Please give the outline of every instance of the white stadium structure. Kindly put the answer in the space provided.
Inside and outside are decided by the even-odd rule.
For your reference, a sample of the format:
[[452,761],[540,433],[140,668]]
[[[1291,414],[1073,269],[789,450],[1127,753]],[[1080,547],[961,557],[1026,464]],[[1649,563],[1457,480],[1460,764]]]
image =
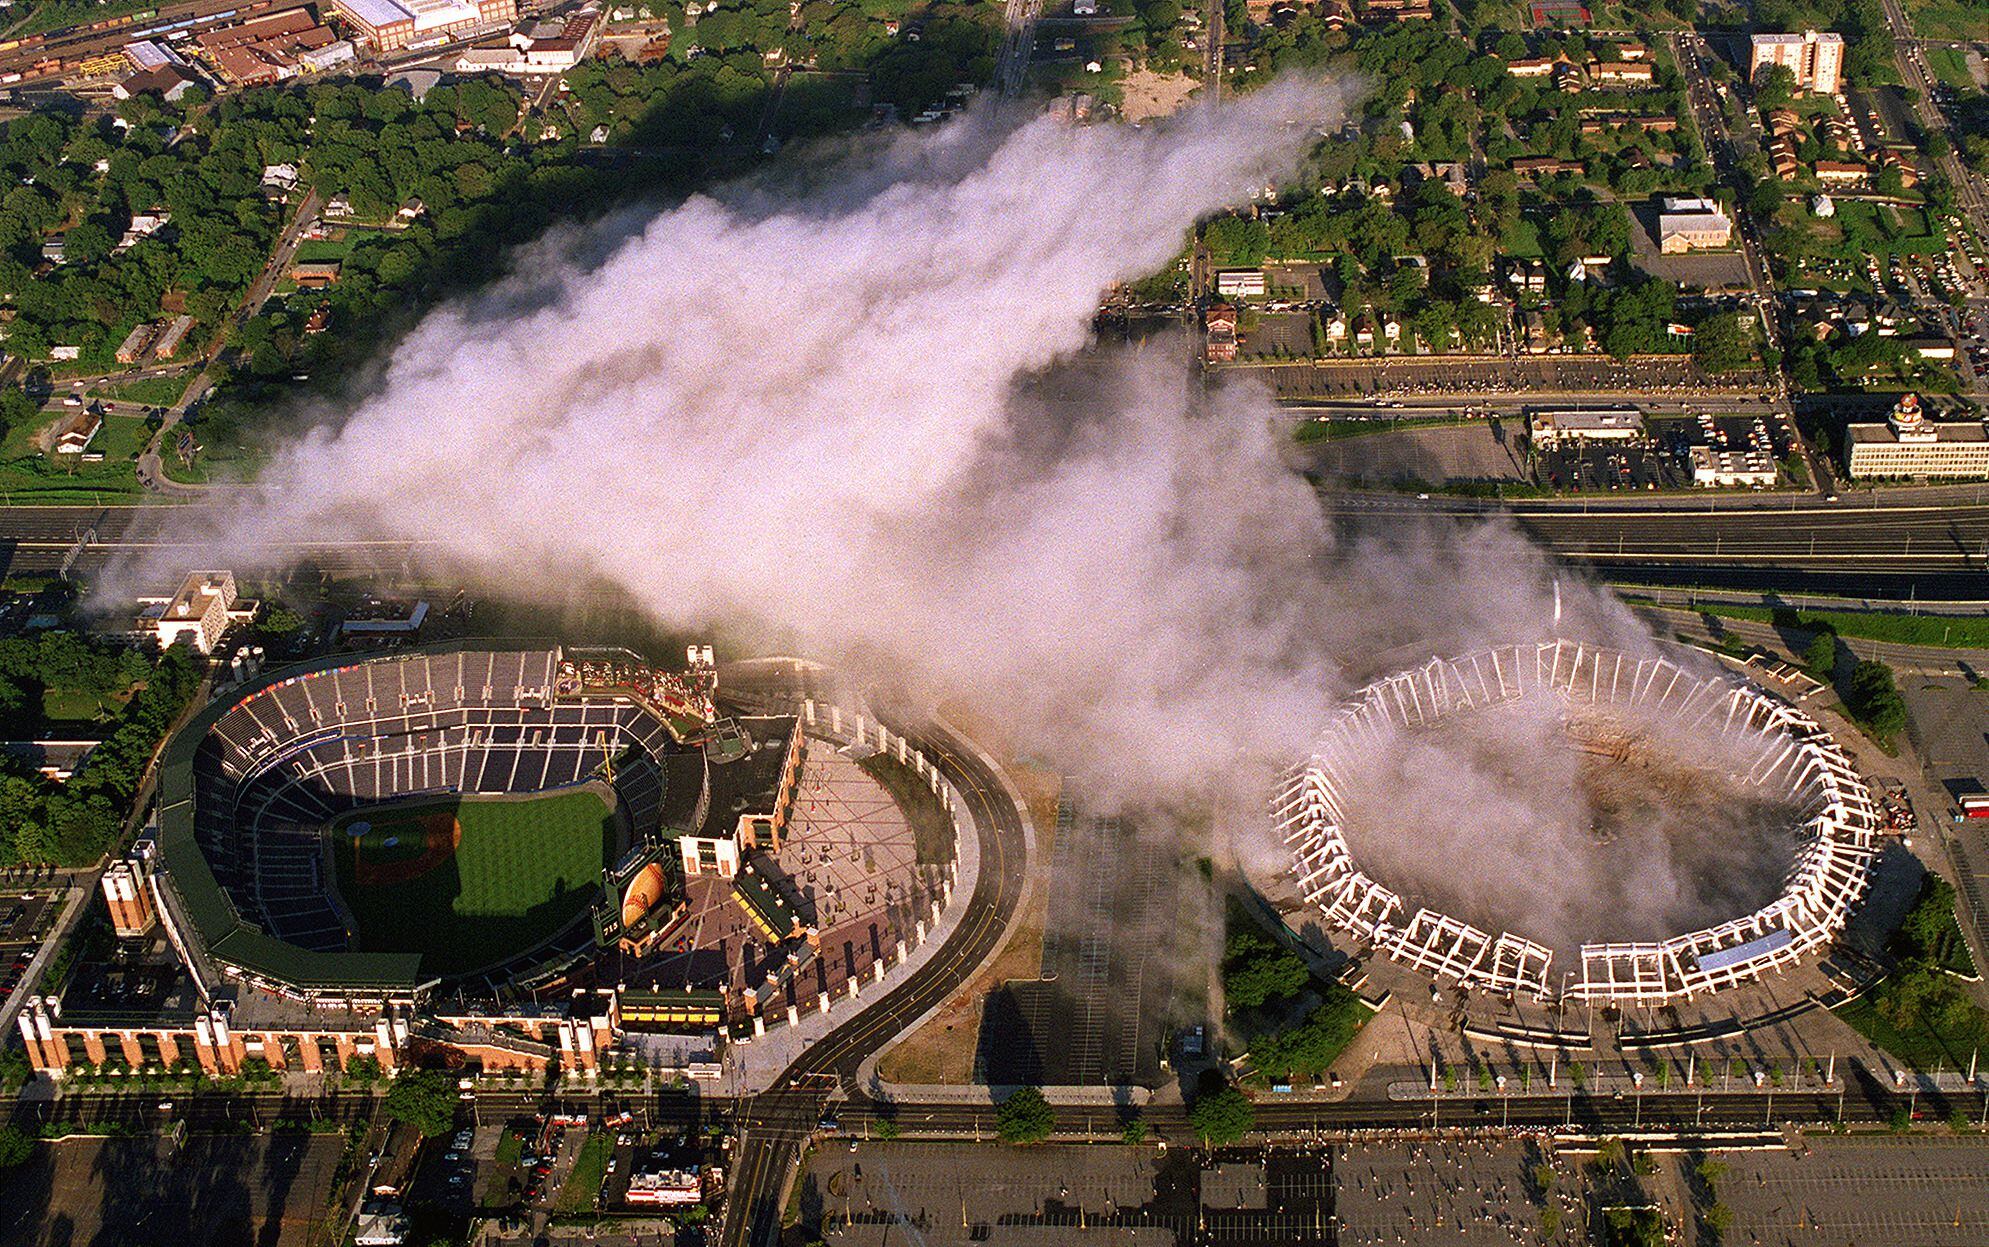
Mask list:
[[[1795,707],[1740,679],[1693,674],[1672,661],[1562,640],[1484,650],[1395,674],[1365,687],[1340,711],[1318,739],[1309,758],[1286,774],[1272,806],[1304,901],[1319,908],[1335,929],[1422,973],[1461,988],[1551,998],[1558,986],[1565,998],[1595,1003],[1655,1005],[1722,991],[1789,967],[1831,942],[1864,892],[1880,824],[1868,791],[1827,732]],[[1544,690],[1573,703],[1637,715],[1731,743],[1730,770],[1735,780],[1787,798],[1801,810],[1794,855],[1777,898],[1749,914],[1657,942],[1584,944],[1578,968],[1552,978],[1553,950],[1518,933],[1486,931],[1425,907],[1410,913],[1402,896],[1363,871],[1343,835],[1349,782],[1398,732],[1430,726],[1446,715],[1504,705]]]

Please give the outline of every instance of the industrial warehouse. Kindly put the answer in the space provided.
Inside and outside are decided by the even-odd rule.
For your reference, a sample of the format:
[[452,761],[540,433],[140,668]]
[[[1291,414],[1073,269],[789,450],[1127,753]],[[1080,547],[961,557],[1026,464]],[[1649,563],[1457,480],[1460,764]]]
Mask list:
[[63,998],[31,997],[19,1025],[36,1069],[198,1067],[228,1075],[256,1058],[276,1069],[329,1070],[366,1057],[391,1070],[416,1058],[482,1071],[594,1071],[612,1065],[709,1071],[715,1052],[857,992],[907,956],[952,890],[952,794],[923,755],[875,721],[806,700],[793,715],[726,713],[711,648],[692,646],[682,671],[663,670],[628,652],[444,647],[253,674],[209,705],[171,740],[162,758],[157,827],[102,879],[119,950],[103,967],[84,966]]

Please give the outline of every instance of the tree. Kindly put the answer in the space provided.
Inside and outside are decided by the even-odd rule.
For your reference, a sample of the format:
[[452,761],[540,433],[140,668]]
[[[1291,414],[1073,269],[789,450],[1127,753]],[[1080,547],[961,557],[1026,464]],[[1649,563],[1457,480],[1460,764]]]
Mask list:
[[13,1125],[0,1126],[0,1169],[12,1169],[26,1162],[34,1151],[35,1141]]
[[1274,1000],[1294,996],[1306,986],[1309,976],[1304,960],[1251,929],[1234,929],[1228,938],[1222,974],[1226,1002],[1231,1009],[1254,1009]]
[[1938,961],[1954,929],[1955,892],[1953,886],[1940,876],[1930,873],[1923,880],[1921,894],[1902,922],[1896,938],[1901,955],[1926,961]]
[[1846,691],[1846,699],[1851,712],[1880,740],[1890,739],[1906,726],[1907,719],[1906,708],[1889,666],[1881,662],[1865,660],[1857,663],[1852,672]]
[[1048,1139],[1054,1128],[1054,1111],[1038,1088],[1025,1086],[1014,1091],[997,1107],[996,1122],[998,1135],[1003,1141],[1015,1144],[1036,1144]]
[[1254,1107],[1248,1098],[1233,1086],[1223,1084],[1213,1089],[1200,1092],[1189,1111],[1190,1125],[1206,1146],[1214,1147],[1229,1146],[1241,1140],[1254,1126]]
[[10,387],[0,393],[0,426],[11,428],[39,418],[40,410],[38,405],[17,387]]
[[434,1138],[448,1133],[453,1129],[459,1096],[447,1075],[439,1070],[404,1071],[395,1079],[382,1105],[388,1117],[414,1127],[425,1137]]
[[1832,682],[1837,662],[1837,637],[1834,631],[1824,630],[1817,633],[1805,649],[1803,656],[1804,666],[1814,678],[1826,683]]
[[1694,337],[1694,359],[1707,372],[1729,372],[1745,367],[1752,360],[1753,348],[1751,337],[1739,315],[1727,312],[1716,312],[1698,324]]
[[[1249,1042],[1253,1063],[1265,1076],[1280,1080],[1315,1079],[1325,1072],[1357,1034],[1366,1020],[1367,1010],[1348,989],[1335,984],[1327,990],[1327,999],[1298,1023],[1274,1032],[1252,1035]],[[1491,1079],[1488,1068],[1482,1072],[1486,1080]]]
[[1796,85],[1795,73],[1787,66],[1777,64],[1768,66],[1757,75],[1755,86],[1755,102],[1760,109],[1769,110],[1786,107],[1793,101]]

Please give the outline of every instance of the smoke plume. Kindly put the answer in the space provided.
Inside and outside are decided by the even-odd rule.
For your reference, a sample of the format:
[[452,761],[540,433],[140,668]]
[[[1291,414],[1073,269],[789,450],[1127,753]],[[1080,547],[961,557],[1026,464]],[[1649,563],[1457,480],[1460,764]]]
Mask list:
[[[364,398],[277,456],[253,491],[214,512],[218,559],[297,540],[415,540],[432,568],[532,599],[574,585],[611,584],[672,630],[755,624],[809,654],[899,681],[933,700],[960,696],[1098,793],[1137,803],[1189,796],[1295,758],[1351,683],[1346,662],[1396,648],[1449,651],[1541,634],[1550,620],[1550,568],[1525,542],[1498,525],[1386,528],[1355,540],[1337,536],[1314,491],[1284,462],[1289,433],[1254,385],[1204,390],[1178,337],[1120,350],[1090,350],[1100,291],[1165,265],[1197,218],[1279,183],[1343,116],[1347,90],[1331,83],[1288,82],[1148,128],[1013,122],[988,114],[803,160],[780,178],[701,195],[634,225],[626,218],[551,238],[519,255],[510,278],[430,314],[401,342]],[[1570,590],[1571,629],[1630,646],[1638,631],[1611,602]],[[1228,817],[1261,828],[1261,793],[1229,789]]]

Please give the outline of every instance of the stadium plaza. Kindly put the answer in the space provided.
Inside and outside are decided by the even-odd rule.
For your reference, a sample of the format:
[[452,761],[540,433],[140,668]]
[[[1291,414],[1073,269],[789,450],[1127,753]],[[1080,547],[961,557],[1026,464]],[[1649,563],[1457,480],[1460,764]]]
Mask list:
[[456,646],[335,659],[253,676],[219,695],[167,743],[152,828],[103,878],[103,903],[116,945],[106,957],[85,959],[60,993],[27,1000],[19,1026],[38,1071],[195,1070],[229,1076],[260,1060],[276,1071],[331,1072],[368,1057],[389,1071],[411,1061],[485,1073],[645,1069],[716,1076],[716,1055],[876,983],[919,944],[951,895],[958,850],[952,791],[911,744],[864,714],[802,700],[787,714],[729,712],[709,647],[692,647],[684,670],[665,670],[627,652]]

